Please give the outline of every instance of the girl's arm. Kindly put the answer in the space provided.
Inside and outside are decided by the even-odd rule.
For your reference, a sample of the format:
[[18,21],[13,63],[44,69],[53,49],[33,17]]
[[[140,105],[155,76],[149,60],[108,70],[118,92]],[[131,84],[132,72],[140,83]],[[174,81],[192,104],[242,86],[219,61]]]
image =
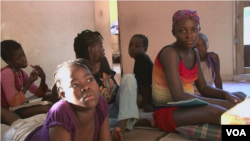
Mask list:
[[1,84],[5,94],[6,99],[10,107],[14,107],[20,105],[26,101],[24,100],[26,100],[24,95],[30,86],[37,78],[37,77],[34,71],[33,70],[30,74],[30,79],[27,80],[27,83],[25,83],[22,90],[17,92],[15,84],[15,80],[13,72],[11,70],[7,70],[0,73],[2,78],[1,77],[2,84]]
[[[104,121],[100,127],[99,133],[98,136],[98,141],[111,141],[109,125],[109,121],[108,116],[107,116]],[[112,132],[112,141],[123,141],[123,136],[120,131],[120,128],[116,127]]]
[[215,52],[211,52],[210,55],[215,59],[216,63],[214,67],[215,71],[215,76],[214,83],[216,87],[216,88],[220,89],[224,89],[222,87],[222,80],[220,74],[220,63],[218,54]]
[[52,141],[69,141],[71,140],[71,136],[69,132],[62,126],[58,125],[54,125],[56,126],[51,126],[49,129],[49,140]]
[[[45,82],[46,76],[43,71],[41,67],[36,65],[37,66],[32,66],[32,65],[30,66],[34,69],[33,71],[38,75],[36,76],[41,78],[40,86],[38,87],[33,83],[31,83],[30,87],[28,89],[29,91],[39,97],[43,97],[48,91],[48,87]],[[27,82],[29,78],[27,74],[25,73],[23,73],[24,77],[24,83],[26,83]]]
[[[32,70],[30,74],[30,78],[24,71],[23,75],[24,83],[24,87],[21,91],[25,94],[27,90],[29,90],[34,87],[33,85],[35,84],[32,83],[38,79],[38,76],[36,72],[34,71],[36,70]],[[35,88],[36,90],[37,88],[37,86],[35,86]]]
[[[195,48],[195,53],[197,60],[198,65],[197,66],[197,72],[198,78],[195,82],[195,84],[199,91],[202,95],[208,98],[214,98],[208,101],[209,103],[219,105],[226,108],[230,108],[236,104],[237,103],[242,101],[242,100],[226,91],[224,91],[220,89],[215,88],[206,84],[206,82],[201,69],[200,62],[200,58],[198,54],[198,52]],[[222,100],[227,102],[224,104],[221,102],[220,101]],[[214,99],[215,98],[217,99]]]
[[48,91],[48,88],[45,82],[46,76],[42,68],[38,65],[33,66],[31,65],[32,68],[37,71],[38,76],[41,78],[40,86],[39,86],[44,92]]
[[100,127],[99,133],[98,140],[103,141],[111,141],[111,136],[109,126],[109,121],[108,116],[107,116],[104,121]]
[[222,99],[226,98],[225,97],[224,95],[225,93],[226,92],[219,89],[216,89],[211,86],[207,85],[207,83],[206,82],[203,74],[202,71],[200,64],[200,58],[198,54],[198,52],[195,48],[195,53],[197,60],[197,72],[198,78],[195,82],[195,84],[197,88],[201,94],[202,95],[206,97]]
[[[235,104],[226,100],[215,99],[203,97],[198,96],[184,91],[179,73],[178,67],[180,60],[176,50],[174,48],[170,47],[163,49],[159,57],[160,61],[163,65],[165,72],[168,85],[172,97],[174,101],[178,101],[188,99],[194,98],[198,98],[209,103],[219,105],[228,109],[234,106]],[[194,83],[196,84],[198,89],[201,93],[209,87],[207,85],[200,67],[200,63],[199,56],[196,55],[198,65],[197,68],[198,78],[196,82]],[[215,91],[219,92],[221,91],[216,90]],[[222,98],[222,96],[224,94],[220,94]],[[196,53],[197,55],[197,51],[195,51]]]

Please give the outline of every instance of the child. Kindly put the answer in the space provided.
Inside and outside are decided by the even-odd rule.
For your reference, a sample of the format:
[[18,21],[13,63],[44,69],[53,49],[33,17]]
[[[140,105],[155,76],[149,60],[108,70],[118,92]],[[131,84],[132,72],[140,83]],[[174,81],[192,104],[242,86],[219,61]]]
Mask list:
[[[49,97],[45,97],[44,96],[48,91],[48,87],[45,82],[46,77],[44,73],[42,68],[38,65],[34,66],[30,65],[33,69],[29,77],[22,69],[27,67],[28,64],[25,53],[20,44],[13,40],[5,40],[1,42],[1,56],[4,61],[9,65],[1,69],[1,106],[7,109],[10,107],[14,107],[22,104],[26,102],[25,95],[26,91],[28,90],[38,97],[43,97],[43,100],[48,100]],[[26,108],[22,108],[15,111],[21,118],[26,118],[37,114],[49,112],[48,111],[50,107],[49,105],[43,105],[35,106]],[[38,87],[32,82],[36,81],[39,76],[41,79],[40,86]]]
[[77,58],[82,58],[86,59],[91,62],[91,66],[93,70],[93,75],[99,86],[101,93],[105,98],[109,105],[109,122],[111,129],[115,127],[119,127],[121,131],[122,135],[124,135],[126,129],[132,130],[136,122],[139,123],[136,125],[144,124],[151,125],[151,121],[144,119],[140,120],[146,122],[137,122],[139,118],[139,113],[136,101],[137,93],[137,87],[135,77],[131,74],[126,74],[122,77],[121,82],[119,87],[114,78],[115,72],[111,70],[108,62],[105,56],[104,57],[103,39],[100,33],[96,31],[94,32],[89,30],[85,30],[78,34],[74,41],[74,50]]
[[135,59],[134,67],[134,71],[135,77],[136,78],[139,91],[139,92],[142,96],[143,100],[143,106],[144,112],[153,112],[153,110],[151,104],[152,100],[151,99],[151,92],[152,78],[152,74],[153,64],[151,60],[147,54],[146,53],[148,46],[148,39],[145,35],[139,34],[137,34],[133,36],[130,41],[128,50],[130,57]]
[[[198,51],[200,58],[200,63],[203,74],[206,81],[208,85],[213,86],[214,83],[215,85],[215,87],[221,89],[222,89],[222,82],[220,74],[220,66],[219,57],[217,53],[215,52],[207,52],[209,46],[208,39],[204,34],[200,33],[199,34],[199,38],[195,46]],[[195,89],[194,94],[199,94],[199,93],[196,87],[194,87]]]
[[[176,39],[174,43],[163,48],[157,55],[153,68],[152,87],[153,91],[152,95],[153,99],[153,107],[155,111],[153,115],[156,127],[169,132],[176,132],[176,127],[187,125],[195,125],[208,123],[212,124],[221,125],[220,120],[222,113],[231,108],[244,99],[246,95],[242,93],[238,93],[232,94],[228,92],[208,86],[203,76],[200,64],[200,59],[197,50],[193,47],[195,46],[199,36],[200,26],[199,18],[195,10],[178,10],[173,16],[172,33]],[[167,107],[167,102],[179,101],[193,98],[197,98],[209,103],[211,105],[190,107],[181,107],[177,106],[173,107]],[[193,82],[195,82],[197,88],[203,97],[198,96],[194,94]]]
[[[44,141],[51,140],[63,140],[67,141],[72,140],[90,140],[94,141],[101,140],[111,140],[110,135],[108,119],[108,105],[103,97],[99,95],[99,89],[97,84],[92,74],[90,69],[88,68],[89,64],[86,60],[81,59],[77,59],[77,60],[65,62],[59,66],[54,76],[55,78],[55,83],[57,86],[59,95],[61,100],[52,106],[43,125],[36,128],[25,137],[25,140],[29,141],[32,140]],[[28,129],[30,127],[23,124],[21,128]],[[117,136],[122,137],[118,131]],[[14,133],[10,133],[15,137],[15,131]],[[12,123],[16,124],[21,121]],[[43,119],[38,119],[38,122]],[[4,135],[8,134],[8,130],[6,134]]]

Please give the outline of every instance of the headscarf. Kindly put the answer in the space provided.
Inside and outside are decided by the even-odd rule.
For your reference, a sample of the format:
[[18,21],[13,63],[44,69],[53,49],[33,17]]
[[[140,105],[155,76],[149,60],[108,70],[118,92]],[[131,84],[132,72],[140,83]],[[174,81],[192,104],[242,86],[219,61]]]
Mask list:
[[199,19],[199,18],[196,11],[192,10],[179,10],[173,15],[172,22],[173,22],[172,25],[173,27],[174,25],[175,24],[180,20],[183,18],[187,17],[191,17],[190,18],[195,20],[198,24],[200,24]]

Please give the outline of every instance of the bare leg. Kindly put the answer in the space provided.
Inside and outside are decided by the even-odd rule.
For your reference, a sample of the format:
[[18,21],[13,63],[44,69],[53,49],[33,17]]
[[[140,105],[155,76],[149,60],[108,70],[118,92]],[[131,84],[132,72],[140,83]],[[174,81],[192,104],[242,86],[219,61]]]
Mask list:
[[137,105],[139,109],[143,108],[143,100],[141,95],[139,94],[137,94]]
[[120,133],[121,131],[122,135],[124,135],[126,128],[128,119],[124,119],[126,120],[121,120],[118,122],[118,126],[120,129]]
[[55,103],[60,100],[60,99],[56,93],[52,93],[52,92],[48,94],[47,94],[43,97],[42,101],[49,101],[53,103]]
[[38,114],[47,113],[49,110],[51,106],[49,105],[37,105],[39,106],[34,106],[22,109],[19,110],[21,110],[20,113],[18,112],[20,117],[23,118],[27,118]]
[[177,127],[182,126],[189,125],[193,125],[209,123],[212,124],[221,125],[221,115],[228,110],[220,106],[211,104],[211,105],[204,106],[190,107],[185,107],[177,108],[173,113],[173,118],[177,126]]
[[21,118],[17,115],[17,114],[6,109],[2,107],[1,108],[1,119],[4,124],[11,126],[12,123],[17,120]]
[[153,112],[152,104],[151,95],[151,90],[150,86],[146,87],[144,86],[140,86],[142,98],[143,98],[143,103],[142,101],[143,105],[143,111],[146,112]]
[[134,126],[144,126],[151,127],[155,127],[155,124],[153,119],[149,118],[140,118],[139,116],[139,119],[135,124]]

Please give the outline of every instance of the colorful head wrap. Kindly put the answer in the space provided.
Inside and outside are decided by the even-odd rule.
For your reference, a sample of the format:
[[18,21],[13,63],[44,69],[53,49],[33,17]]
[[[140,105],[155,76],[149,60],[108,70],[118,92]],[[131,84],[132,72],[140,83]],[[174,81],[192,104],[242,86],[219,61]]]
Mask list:
[[191,17],[189,18],[196,20],[197,23],[200,24],[199,19],[199,18],[196,11],[192,10],[179,10],[173,15],[172,22],[173,22],[172,26],[174,26],[174,24],[175,24],[180,20],[183,18],[187,17]]

